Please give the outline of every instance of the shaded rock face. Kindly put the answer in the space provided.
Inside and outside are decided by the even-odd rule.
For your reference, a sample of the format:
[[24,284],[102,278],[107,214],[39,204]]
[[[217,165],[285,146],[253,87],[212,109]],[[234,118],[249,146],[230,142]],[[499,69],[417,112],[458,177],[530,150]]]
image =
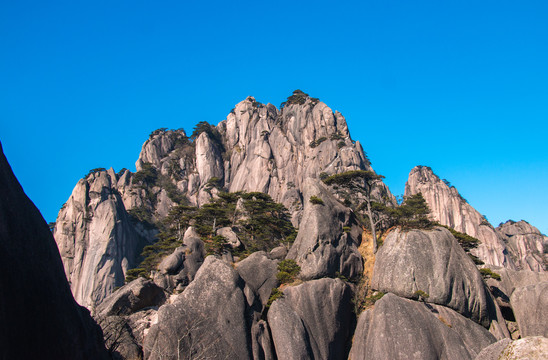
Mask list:
[[260,251],[252,254],[245,259],[238,263],[236,270],[244,281],[246,285],[244,290],[249,306],[253,306],[254,299],[256,299],[260,302],[260,306],[258,306],[259,315],[267,303],[273,288],[277,287],[279,283],[276,277],[278,270],[278,261],[269,259],[265,252]]
[[143,278],[139,278],[121,287],[118,291],[117,291],[106,298],[97,308],[97,313],[107,315],[105,316],[120,315],[128,315],[150,306],[156,306],[161,304],[167,300],[163,290],[151,281]]
[[523,270],[517,271],[504,268],[493,268],[501,277],[501,281],[489,280],[488,282],[491,287],[496,286],[496,288],[504,293],[509,300],[510,297],[516,288],[525,286],[534,285],[541,282],[548,282],[548,273],[544,272],[538,272],[527,270]]
[[463,233],[467,234],[480,240],[481,244],[471,252],[487,264],[515,269],[516,267],[503,240],[497,233],[491,224],[460,195],[455,187],[449,186],[437,176],[433,172],[431,168],[423,166],[417,166],[411,170],[405,189],[406,197],[420,192],[426,201],[431,211],[432,219]]
[[402,359],[474,359],[481,349],[495,342],[495,338],[486,329],[448,308],[404,299],[392,294],[386,294],[382,299],[376,302],[375,306],[360,315],[354,338],[350,356],[352,360],[369,359],[385,359],[389,360]]
[[143,355],[142,346],[144,335],[156,315],[158,307],[166,301],[166,297],[164,291],[149,280],[139,278],[122,287],[106,298],[97,308],[94,317],[103,330],[107,349],[114,359],[142,359]]
[[58,215],[54,234],[63,262],[66,274],[76,301],[82,305],[92,308],[112,292],[115,287],[123,285],[126,271],[131,268],[136,266],[138,257],[147,241],[138,232],[127,213],[121,196],[117,189],[117,178],[112,169],[108,171],[101,171],[91,174],[85,179],[80,180],[66,203]]
[[495,305],[475,265],[448,230],[441,227],[427,231],[413,230],[406,232],[396,230],[390,233],[377,253],[372,281],[372,288],[385,292],[391,292],[402,297],[418,299],[417,291],[422,291],[430,295],[424,301],[449,307],[478,323],[488,328],[491,322],[497,318]]
[[510,302],[522,337],[531,336],[541,336],[548,337],[548,282],[541,282],[536,284],[519,287],[514,290],[510,298]]
[[232,267],[223,261],[209,255],[196,275],[195,279],[184,291],[176,297],[173,303],[162,306],[158,312],[158,323],[152,326],[145,338],[144,345],[145,359],[177,359],[178,353],[182,360],[191,355],[195,358],[217,358],[250,359],[252,346],[246,316],[246,305],[243,281]]
[[535,336],[537,337],[528,337],[514,341],[507,339],[501,340],[483,349],[476,358],[476,360],[523,360],[521,359],[537,360],[548,359],[548,339],[544,337]]
[[183,239],[183,245],[175,250],[172,254],[164,258],[158,267],[158,271],[154,273],[153,279],[156,284],[167,291],[172,292],[173,290],[182,291],[194,278],[198,270],[204,261],[205,255],[204,244],[196,232],[193,227],[189,227],[185,232]]
[[26,195],[13,173],[0,145],[0,273],[0,359],[106,359],[107,355],[103,343],[100,329],[90,316],[89,312],[75,302],[64,274],[62,262],[54,240],[48,227],[38,210]]
[[[363,274],[363,261],[357,249],[361,241],[362,231],[352,211],[341,204],[334,198],[323,184],[318,179],[307,179],[304,186],[303,197],[305,199],[303,216],[297,237],[286,258],[296,260],[301,267],[300,277],[304,279],[311,279],[340,274],[349,279],[353,279]],[[322,199],[323,205],[310,203],[310,196],[316,196]]]
[[275,301],[268,312],[268,319],[276,352],[279,358],[288,359],[343,359],[347,357],[349,335],[354,322],[351,301],[351,292],[349,286],[340,280],[324,278],[307,282],[298,286],[286,288],[284,292],[284,297]]
[[519,268],[528,270],[539,271],[545,271],[548,263],[548,254],[544,249],[548,248],[548,237],[544,235],[535,227],[523,220],[516,222],[509,220],[505,223],[500,225],[496,228],[497,233],[505,240],[511,254],[513,254],[518,264]]

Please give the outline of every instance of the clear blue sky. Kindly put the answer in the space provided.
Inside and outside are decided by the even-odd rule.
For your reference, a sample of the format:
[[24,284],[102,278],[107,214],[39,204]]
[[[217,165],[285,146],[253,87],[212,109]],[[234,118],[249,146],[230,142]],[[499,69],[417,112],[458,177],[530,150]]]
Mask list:
[[431,166],[440,177],[450,180],[470,202],[495,225],[507,219],[525,219],[548,234],[548,153],[546,137],[548,124],[548,1],[535,1],[316,1],[312,2],[166,1],[2,1],[0,8],[0,140],[18,178],[47,221],[53,221],[78,180],[94,167],[133,168],[141,146],[150,132],[159,127],[192,129],[193,125],[204,120],[215,124],[224,119],[234,105],[249,95],[278,106],[297,87],[345,114],[354,140],[361,140],[376,170],[384,176],[393,193],[401,194],[410,169],[418,164]]

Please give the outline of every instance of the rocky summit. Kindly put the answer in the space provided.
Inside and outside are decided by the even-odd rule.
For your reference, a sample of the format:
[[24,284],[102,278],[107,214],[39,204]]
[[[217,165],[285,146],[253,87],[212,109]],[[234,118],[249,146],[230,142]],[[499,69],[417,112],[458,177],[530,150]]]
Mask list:
[[[422,165],[411,170],[402,202],[398,202],[372,167],[360,143],[351,138],[344,116],[298,89],[278,108],[249,97],[237,104],[220,124],[198,123],[189,135],[183,130],[155,129],[143,145],[136,163],[136,171],[96,168],[79,181],[60,211],[53,232],[58,253],[48,228],[23,193],[4,160],[0,219],[5,269],[2,288],[22,291],[21,299],[3,294],[0,310],[3,317],[1,359],[16,358],[13,343],[25,338],[21,328],[31,328],[39,332],[49,323],[56,339],[33,342],[34,349],[47,349],[47,356],[33,358],[194,359],[466,359],[523,356],[547,358],[547,238],[526,221],[509,221],[495,228],[458,193],[457,189]],[[43,303],[55,303],[52,313],[45,311]],[[69,342],[65,338],[69,333],[79,335]],[[26,305],[36,309],[24,315]]]

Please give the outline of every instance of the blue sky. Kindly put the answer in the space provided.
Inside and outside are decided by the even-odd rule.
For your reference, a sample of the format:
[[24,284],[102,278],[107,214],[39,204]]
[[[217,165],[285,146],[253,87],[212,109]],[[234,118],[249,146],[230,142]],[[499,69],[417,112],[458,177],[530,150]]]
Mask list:
[[462,195],[495,225],[508,219],[525,219],[548,234],[548,151],[546,147],[548,104],[548,1],[351,1],[277,2],[93,1],[22,1],[0,3],[0,138],[6,154],[23,187],[48,221],[54,221],[59,208],[68,198],[75,184],[89,169],[98,167],[133,168],[141,146],[152,130],[159,128],[184,128],[189,132],[198,121],[217,123],[225,118],[233,106],[250,94],[262,102],[278,105],[295,89],[301,89],[345,114],[353,139],[361,141],[376,170],[385,176],[392,193],[401,194],[409,172],[414,165],[427,165],[458,188]]

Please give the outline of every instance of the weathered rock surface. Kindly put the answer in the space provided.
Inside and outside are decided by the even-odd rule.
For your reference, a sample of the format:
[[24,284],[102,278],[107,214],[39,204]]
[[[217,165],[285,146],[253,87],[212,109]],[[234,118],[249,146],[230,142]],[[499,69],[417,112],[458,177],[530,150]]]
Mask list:
[[510,298],[510,302],[521,333],[521,337],[532,336],[541,336],[548,337],[548,282],[541,282],[533,285],[518,287],[514,290]]
[[[253,306],[253,299],[257,298],[261,304],[259,311],[262,311],[262,307],[267,304],[269,298],[273,288],[277,287],[279,283],[276,277],[278,271],[277,266],[279,262],[268,258],[265,252],[260,251],[252,254],[237,264],[236,270],[245,282],[245,291],[249,306]],[[251,291],[251,295],[247,293]]]
[[544,271],[548,262],[548,253],[544,253],[544,249],[548,247],[548,237],[544,235],[535,227],[523,220],[516,222],[509,220],[505,223],[500,225],[496,228],[497,232],[506,242],[510,252],[513,255],[520,269],[529,269],[535,271]]
[[423,166],[417,166],[411,170],[405,189],[405,196],[413,195],[420,192],[426,201],[431,211],[432,219],[463,233],[467,234],[480,240],[481,244],[471,252],[487,264],[515,269],[515,265],[507,250],[506,245],[489,222],[462,197],[454,186],[449,186],[437,176],[433,172],[431,168]]
[[193,227],[189,227],[185,232],[183,239],[183,245],[179,247],[171,254],[163,259],[158,267],[159,271],[155,273],[153,279],[156,284],[167,291],[182,290],[193,280],[204,260],[205,256],[204,244]]
[[158,312],[158,323],[152,326],[145,338],[144,351],[146,359],[176,359],[178,352],[182,357],[192,353],[195,357],[216,358],[250,359],[252,346],[246,316],[246,303],[243,291],[244,283],[235,270],[225,262],[209,255],[201,267],[192,283],[180,294],[176,297],[172,304],[167,304],[161,307]]
[[137,260],[146,242],[135,228],[126,211],[120,195],[116,188],[116,176],[112,170],[106,171],[99,171],[91,174],[78,182],[69,199],[58,215],[54,234],[63,262],[66,274],[76,301],[82,305],[91,308],[111,293],[115,287],[123,285],[126,271],[137,265]]
[[280,110],[270,104],[265,105],[257,103],[254,98],[250,97],[236,105],[235,109],[217,126],[223,135],[228,157],[224,164],[226,185],[230,191],[260,191],[268,193],[275,201],[281,202],[294,213],[303,205],[299,195],[302,191],[304,180],[310,177],[318,177],[321,172],[332,174],[349,170],[364,169],[370,170],[369,162],[366,158],[359,142],[352,143],[345,119],[340,113],[334,112],[323,103],[309,98],[302,104],[288,104]]
[[[304,279],[312,279],[341,274],[349,279],[353,279],[362,274],[363,270],[363,262],[357,248],[361,241],[362,230],[359,226],[354,214],[350,209],[344,206],[331,195],[327,188],[318,180],[310,178],[305,183],[303,192],[304,204],[303,218],[301,222],[298,235],[287,256],[288,259],[294,259],[301,267],[300,277]],[[316,196],[322,199],[323,204],[314,204],[309,201],[311,196]]]
[[[183,130],[168,131],[161,129],[154,131],[143,145],[136,164],[137,174],[125,170],[115,175],[113,171],[95,173],[78,183],[64,209],[60,212],[55,235],[74,294],[80,303],[90,306],[109,295],[116,286],[121,286],[126,270],[134,266],[135,256],[140,254],[142,247],[139,236],[149,241],[154,241],[154,229],[150,230],[151,223],[162,221],[175,204],[187,202],[193,205],[204,205],[221,189],[232,191],[259,191],[268,193],[275,201],[283,203],[290,211],[294,226],[300,223],[304,204],[308,206],[308,199],[303,197],[306,178],[318,178],[320,173],[332,174],[357,169],[372,170],[360,144],[351,140],[345,118],[316,99],[304,95],[297,103],[289,103],[280,110],[270,104],[264,106],[251,97],[239,103],[224,121],[197,136],[194,142],[190,141]],[[324,246],[319,251],[328,251],[327,259],[348,251],[335,240],[331,242],[336,251]],[[359,272],[355,265],[347,263],[332,265],[354,274]],[[375,190],[376,197],[392,196],[382,182]],[[130,223],[126,211],[130,212],[133,220],[140,220],[137,224]]]
[[108,359],[103,343],[100,329],[92,319],[88,311],[81,307],[75,302],[66,279],[58,249],[47,225],[38,210],[24,192],[12,171],[0,144],[0,320],[0,359]]
[[517,287],[532,285],[542,282],[548,282],[548,273],[544,272],[539,272],[527,270],[521,270],[517,271],[504,268],[498,268],[494,267],[491,269],[501,276],[501,281],[489,280],[488,283],[491,286],[495,286],[498,288],[509,298]]
[[349,286],[340,280],[324,278],[307,282],[294,287],[289,287],[284,290],[284,297],[275,301],[268,312],[268,319],[276,352],[279,359],[346,359],[350,333],[354,322],[351,301],[351,292]]
[[118,315],[128,315],[151,306],[159,306],[165,302],[166,298],[163,290],[151,281],[143,278],[139,278],[125,285],[109,296],[97,307],[97,313],[107,316]]
[[407,232],[396,230],[390,233],[377,253],[372,281],[372,288],[385,292],[390,292],[402,297],[418,299],[416,292],[420,290],[428,294],[427,302],[446,306],[488,328],[492,320],[496,319],[496,306],[484,284],[481,276],[473,262],[447,229],[440,227],[430,230],[411,230]]
[[477,355],[476,360],[543,360],[548,358],[548,339],[544,337],[527,337],[525,338],[513,341],[508,339],[501,340],[485,348]]
[[392,294],[386,294],[382,299],[376,302],[374,308],[367,310],[360,315],[357,327],[355,332],[350,356],[351,360],[370,359],[388,360],[405,359],[415,359],[419,360],[432,359],[474,359],[481,349],[495,342],[495,338],[487,330],[452,310],[441,306],[428,304],[405,299]]

